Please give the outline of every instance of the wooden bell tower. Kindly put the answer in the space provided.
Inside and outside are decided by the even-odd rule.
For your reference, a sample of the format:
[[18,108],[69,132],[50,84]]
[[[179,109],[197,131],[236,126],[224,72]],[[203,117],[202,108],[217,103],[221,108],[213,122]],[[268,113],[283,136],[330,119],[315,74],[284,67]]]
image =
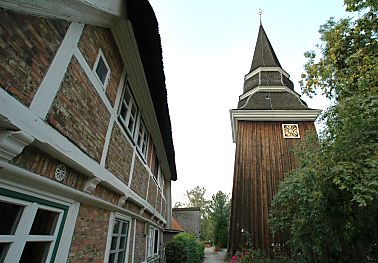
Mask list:
[[236,145],[231,214],[230,230],[228,250],[234,254],[247,241],[245,233],[250,233],[254,248],[259,248],[269,253],[272,243],[277,241],[273,241],[268,224],[268,219],[271,203],[279,183],[284,177],[287,172],[295,168],[296,164],[293,154],[290,150],[297,142],[301,140],[307,131],[312,131],[316,132],[314,122],[321,111],[309,108],[296,92],[287,72],[283,70],[278,60],[262,25],[260,25],[251,68],[244,80],[243,94],[239,97],[238,108],[230,110],[231,116],[233,140]]

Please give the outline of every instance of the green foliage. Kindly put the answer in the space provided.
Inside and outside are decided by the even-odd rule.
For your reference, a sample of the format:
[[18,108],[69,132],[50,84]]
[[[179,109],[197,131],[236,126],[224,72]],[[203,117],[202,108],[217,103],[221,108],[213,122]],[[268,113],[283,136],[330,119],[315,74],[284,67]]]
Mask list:
[[221,247],[223,248],[227,247],[228,233],[229,225],[230,207],[229,196],[221,191],[218,191],[212,198],[210,205],[210,216],[213,222],[213,234],[214,242],[217,247]]
[[332,19],[320,28],[322,44],[318,46],[322,56],[317,60],[315,52],[308,52],[304,55],[308,58],[301,84],[305,94],[313,95],[319,87],[334,104],[323,114],[322,119],[326,125],[318,140],[315,136],[310,136],[297,149],[297,156],[299,160],[299,167],[290,173],[280,185],[278,192],[273,200],[270,223],[274,234],[282,234],[287,237],[286,244],[291,246],[293,256],[305,262],[378,262],[378,81],[378,21],[377,17],[378,1],[345,0],[347,11],[359,11],[358,19],[347,18],[336,22]]
[[173,240],[167,243],[165,248],[166,260],[167,263],[199,263],[203,261],[204,255],[204,249],[203,245],[196,241],[195,237],[193,235],[186,233],[181,233],[175,236],[174,236]]

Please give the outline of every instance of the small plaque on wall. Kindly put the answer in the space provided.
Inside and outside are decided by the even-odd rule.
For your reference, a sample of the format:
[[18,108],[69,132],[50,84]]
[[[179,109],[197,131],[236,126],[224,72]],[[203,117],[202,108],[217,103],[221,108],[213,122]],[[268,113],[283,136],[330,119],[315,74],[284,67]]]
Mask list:
[[298,125],[299,124],[282,124],[283,133],[283,137],[286,138],[300,138],[299,130]]

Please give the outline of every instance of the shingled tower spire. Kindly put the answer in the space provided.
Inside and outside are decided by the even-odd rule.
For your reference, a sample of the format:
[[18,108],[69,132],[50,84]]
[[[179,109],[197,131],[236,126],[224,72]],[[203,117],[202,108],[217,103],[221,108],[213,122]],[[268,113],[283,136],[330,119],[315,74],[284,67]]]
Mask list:
[[294,87],[289,75],[281,66],[262,25],[260,25],[252,63],[249,73],[245,75],[243,93],[239,98],[238,108],[230,111],[232,124],[233,140],[236,144],[234,176],[229,243],[229,251],[235,253],[247,240],[245,233],[251,233],[253,245],[269,253],[272,243],[277,242],[270,234],[268,223],[268,216],[273,196],[276,192],[279,181],[283,179],[285,173],[294,168],[296,163],[293,154],[289,149],[302,139],[307,131],[316,132],[314,122],[321,110],[311,110],[301,98],[299,94],[294,91]]

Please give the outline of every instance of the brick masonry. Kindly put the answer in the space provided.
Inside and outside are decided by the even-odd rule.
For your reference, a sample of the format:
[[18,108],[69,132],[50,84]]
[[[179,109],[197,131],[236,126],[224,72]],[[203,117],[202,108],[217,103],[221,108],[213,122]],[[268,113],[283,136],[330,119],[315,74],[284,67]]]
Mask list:
[[0,86],[26,106],[29,106],[51,63],[64,37],[69,25],[67,21],[30,16],[0,9],[0,82]]
[[162,213],[161,213],[163,217],[167,220],[168,219],[167,212],[167,202],[164,200],[162,200]]
[[120,199],[121,195],[116,193],[112,191],[108,188],[102,184],[98,184],[96,187],[94,193],[93,191],[93,195],[101,199],[113,204],[118,205],[119,197]]
[[155,208],[157,212],[161,214],[161,204],[162,196],[160,192],[161,191],[158,191],[156,199],[156,203]]
[[77,60],[73,57],[70,63],[59,91],[48,114],[48,122],[61,133],[76,144],[82,151],[98,162],[100,162],[104,143],[110,116],[110,114],[79,64]]
[[136,157],[135,160],[134,169],[131,184],[131,189],[143,198],[147,197],[146,196],[147,190],[147,185],[149,176],[148,172],[140,159]]
[[126,183],[124,184],[128,184],[131,165],[133,153],[133,148],[122,133],[119,126],[115,122],[113,129],[110,141],[109,146],[106,163],[106,168],[120,179]]
[[136,247],[134,257],[134,262],[139,263],[139,262],[143,262],[145,260],[146,252],[146,237],[144,234],[145,229],[145,225],[144,222],[143,222],[136,220],[136,230],[135,245]]
[[150,177],[148,193],[148,196],[147,201],[154,207],[155,207],[157,200],[157,192],[158,188],[156,183],[152,177]]
[[110,29],[104,28],[88,25],[86,25],[83,32],[78,45],[79,48],[91,69],[93,69],[97,55],[98,55],[99,49],[101,49],[108,64],[111,70],[110,78],[108,84],[106,88],[106,95],[109,100],[113,106],[115,101],[116,95],[118,89],[123,68],[123,64],[121,56],[118,50],[117,46]]
[[104,262],[104,258],[107,239],[110,211],[105,210],[86,205],[81,205],[76,223],[69,254],[67,262],[74,263],[90,262],[97,263]]
[[[21,154],[11,161],[18,166],[37,174],[47,177],[55,181],[55,170],[60,162],[46,153],[40,150],[34,146],[30,145],[30,146],[25,147]],[[58,182],[78,190],[82,191],[87,180],[87,176],[84,175],[76,171],[67,165],[66,166],[67,170],[65,178],[62,181]]]

